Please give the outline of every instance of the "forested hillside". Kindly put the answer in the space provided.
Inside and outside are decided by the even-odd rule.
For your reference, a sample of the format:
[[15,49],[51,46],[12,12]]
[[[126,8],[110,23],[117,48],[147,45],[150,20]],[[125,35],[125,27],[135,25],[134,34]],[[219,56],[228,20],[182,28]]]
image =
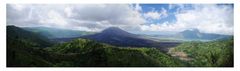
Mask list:
[[76,39],[76,40],[66,43],[55,45],[55,46],[43,49],[39,48],[21,48],[15,47],[10,49],[8,54],[9,58],[8,59],[8,66],[111,66],[142,66],[148,66],[146,67],[153,66],[185,66],[186,64],[178,59],[171,57],[170,56],[165,54],[154,48],[121,48],[105,44],[99,43],[98,43],[94,41],[83,39]]
[[222,40],[207,42],[187,42],[180,45],[175,48],[174,48],[169,52],[172,53],[177,52],[181,52],[186,53],[189,58],[192,58],[192,60],[187,61],[193,66],[211,66],[228,67],[232,67],[233,65],[233,37],[230,39],[226,40]]
[[45,47],[53,46],[52,45],[52,43],[46,38],[43,36],[38,35],[40,34],[33,33],[29,31],[27,31],[15,26],[7,26],[7,66],[49,66],[50,64],[45,60],[44,59],[47,54],[47,52],[42,49]]
[[71,60],[63,60],[66,62],[71,64],[75,66],[184,66],[184,64],[179,60],[171,57],[165,54],[154,48],[130,48],[132,47],[126,48],[122,48],[105,44],[101,43],[98,43],[95,41],[84,39],[78,39],[70,42],[57,45],[51,48],[48,48],[49,51],[54,53],[61,54],[72,55],[76,57],[72,57],[68,58]]

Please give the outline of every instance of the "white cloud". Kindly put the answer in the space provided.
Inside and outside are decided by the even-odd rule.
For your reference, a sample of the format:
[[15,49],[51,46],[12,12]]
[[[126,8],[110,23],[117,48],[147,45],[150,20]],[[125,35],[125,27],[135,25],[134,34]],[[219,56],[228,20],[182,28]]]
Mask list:
[[132,8],[130,5],[126,4],[86,4],[76,5],[72,4],[68,5],[66,4],[62,5],[52,4],[51,5],[47,4],[33,4],[35,5],[27,4],[24,5],[18,4],[15,7],[15,4],[8,4],[7,7],[7,24],[11,25],[24,26],[43,26],[54,27],[70,29],[77,28],[77,29],[81,28],[85,28],[79,30],[83,30],[92,31],[101,30],[111,26],[117,26],[122,28],[131,30],[133,28],[137,29],[136,28],[136,26],[141,26],[139,25],[144,24],[145,20],[146,19],[142,18],[140,13],[141,7],[137,3],[136,6]]
[[[188,29],[196,28],[200,30],[201,32],[208,33],[226,34],[231,35],[233,34],[233,10],[231,7],[227,6],[223,6],[219,7],[218,5],[193,5],[194,9],[192,10],[185,10],[184,12],[180,12],[175,14],[177,21],[174,23],[153,24],[142,26],[141,29],[147,31],[164,31],[179,32]],[[184,10],[183,8],[182,10]]]
[[50,26],[62,26],[60,27],[65,26],[68,24],[65,18],[59,13],[55,11],[51,10],[47,13],[47,16],[42,19],[38,20],[40,21],[40,23],[49,25]]
[[135,5],[135,10],[140,11],[142,11],[142,7],[138,4]]
[[144,17],[154,19],[160,19],[160,13],[156,12],[148,12],[144,14]]
[[74,8],[70,7],[66,7],[64,10],[65,13],[67,17],[71,17],[73,14],[72,13],[72,9]]
[[18,10],[16,11],[21,11],[26,8],[24,5],[16,4],[14,5],[12,5],[14,9]]
[[168,15],[167,10],[165,8],[161,8],[161,12],[160,10],[159,12],[154,10],[154,9],[151,11],[143,14],[143,16],[147,19],[151,19],[155,20],[167,17]]

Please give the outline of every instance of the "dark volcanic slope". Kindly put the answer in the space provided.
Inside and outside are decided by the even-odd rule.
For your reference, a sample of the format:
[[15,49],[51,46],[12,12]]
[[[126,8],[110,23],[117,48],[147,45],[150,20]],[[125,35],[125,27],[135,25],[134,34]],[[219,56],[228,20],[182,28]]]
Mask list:
[[154,41],[138,37],[140,36],[138,35],[132,34],[118,28],[114,27],[109,27],[111,28],[108,28],[104,30],[100,33],[95,34],[91,35],[83,36],[80,38],[84,38],[94,40],[100,42],[106,43],[118,46],[123,46],[140,47],[154,47],[161,48],[168,47],[177,46],[175,45],[179,43],[167,42],[159,42],[161,43]]

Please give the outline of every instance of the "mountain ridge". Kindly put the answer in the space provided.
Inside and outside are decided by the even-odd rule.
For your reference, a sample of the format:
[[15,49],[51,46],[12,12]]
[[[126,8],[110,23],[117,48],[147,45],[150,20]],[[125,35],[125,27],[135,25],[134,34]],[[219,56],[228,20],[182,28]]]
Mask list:
[[37,33],[49,38],[49,39],[64,38],[69,38],[78,37],[83,35],[92,34],[93,32],[80,31],[76,30],[64,29],[57,28],[43,27],[23,27],[23,29],[33,32]]
[[19,41],[20,42],[26,43],[25,42],[31,43],[36,46],[45,45],[43,46],[48,46],[52,44],[47,37],[41,35],[36,33],[34,33],[30,31],[25,30],[21,28],[11,25],[8,25],[7,28],[7,38],[8,38],[7,42],[11,43]]

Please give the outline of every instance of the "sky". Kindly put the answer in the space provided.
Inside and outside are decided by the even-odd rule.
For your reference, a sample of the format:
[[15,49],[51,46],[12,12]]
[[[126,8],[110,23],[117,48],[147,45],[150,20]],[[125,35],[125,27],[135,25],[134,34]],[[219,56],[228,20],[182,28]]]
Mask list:
[[197,29],[203,33],[209,33],[229,35],[233,35],[233,4],[7,4],[7,25],[13,25],[23,27],[50,27],[68,29],[86,31],[98,32],[103,30],[109,27],[118,27],[126,31],[136,33],[154,34],[169,33],[176,33],[191,29]]

